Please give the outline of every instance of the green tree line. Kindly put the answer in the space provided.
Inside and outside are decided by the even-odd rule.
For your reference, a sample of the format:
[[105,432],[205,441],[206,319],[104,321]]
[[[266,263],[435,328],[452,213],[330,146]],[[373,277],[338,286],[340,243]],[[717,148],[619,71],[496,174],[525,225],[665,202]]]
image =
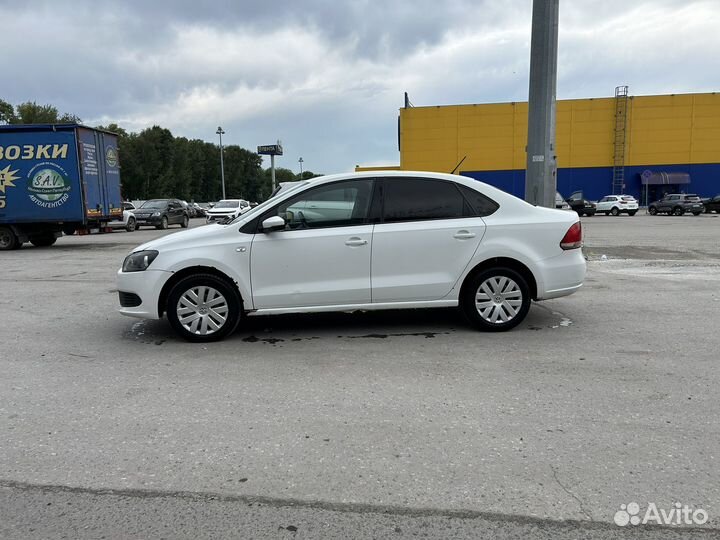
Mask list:
[[[137,133],[129,132],[116,124],[96,127],[118,134],[123,197],[132,200],[155,198],[174,197],[190,201],[217,201],[222,195],[219,145],[201,140],[175,136],[167,129],[157,126],[145,129]],[[228,145],[223,148],[226,194],[226,198],[242,198],[252,201],[263,201],[269,196],[271,189],[270,169],[262,169],[262,156],[236,145]],[[67,123],[81,123],[81,119],[72,114],[60,113],[56,107],[29,102],[14,106],[0,99],[0,123],[16,124]],[[300,176],[288,169],[276,168],[276,182],[297,181]],[[318,175],[304,170],[302,178],[311,178]]]

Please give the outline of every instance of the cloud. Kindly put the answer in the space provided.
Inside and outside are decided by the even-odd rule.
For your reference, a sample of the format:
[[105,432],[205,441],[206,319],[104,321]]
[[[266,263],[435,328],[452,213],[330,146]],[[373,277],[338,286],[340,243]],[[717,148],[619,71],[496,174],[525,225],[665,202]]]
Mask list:
[[[324,0],[259,2],[199,1],[109,2],[79,0],[75,2],[0,2],[0,19],[4,21],[4,54],[0,56],[4,99],[14,102],[29,100],[52,103],[93,123],[117,122],[135,131],[157,123],[180,135],[213,140],[217,124],[226,128],[226,141],[250,148],[283,139],[286,152],[279,165],[297,168],[297,158],[302,155],[308,169],[326,172],[348,170],[357,163],[397,163],[396,117],[406,89],[416,105],[523,100],[527,98],[530,35],[531,1],[380,1],[330,2]],[[713,1],[650,0],[636,3],[587,0],[561,3],[558,94],[560,98],[610,95],[617,84],[630,84],[630,94],[714,90],[720,85],[715,52],[719,47],[720,7]]]

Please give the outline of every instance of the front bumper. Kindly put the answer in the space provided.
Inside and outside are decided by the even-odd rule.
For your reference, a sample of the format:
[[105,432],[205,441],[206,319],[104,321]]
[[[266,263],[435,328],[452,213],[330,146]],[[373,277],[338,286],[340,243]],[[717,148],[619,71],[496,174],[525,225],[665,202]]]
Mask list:
[[230,213],[232,214],[217,214],[207,215],[206,218],[206,222],[209,223],[217,221],[222,221],[227,219],[231,219],[235,217],[235,213]]
[[145,217],[145,216],[141,217],[136,215],[136,225],[151,225],[155,226],[160,224],[162,219],[162,215],[158,216],[149,216]]
[[135,295],[140,298],[140,303],[135,306],[120,307],[119,312],[124,315],[134,317],[150,319],[155,319],[160,318],[158,307],[159,296],[164,285],[173,273],[168,271],[148,269],[140,272],[126,272],[118,271],[116,280],[119,293],[124,293],[127,295]]

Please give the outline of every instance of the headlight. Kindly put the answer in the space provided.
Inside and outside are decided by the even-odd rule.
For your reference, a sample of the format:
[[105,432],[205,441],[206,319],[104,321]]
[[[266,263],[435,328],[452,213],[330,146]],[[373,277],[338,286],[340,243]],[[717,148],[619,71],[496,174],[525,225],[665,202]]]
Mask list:
[[155,212],[151,215],[154,217],[160,216],[162,214],[159,212]]
[[158,255],[158,251],[152,250],[146,250],[133,253],[127,256],[123,262],[122,271],[125,272],[137,272],[146,270]]

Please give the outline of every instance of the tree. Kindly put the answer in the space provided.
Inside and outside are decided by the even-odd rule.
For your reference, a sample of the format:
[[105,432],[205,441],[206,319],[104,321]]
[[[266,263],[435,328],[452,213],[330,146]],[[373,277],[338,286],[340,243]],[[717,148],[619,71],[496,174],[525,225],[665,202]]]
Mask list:
[[13,106],[9,103],[1,99],[0,100],[0,123],[4,123],[7,124],[12,123],[15,118],[15,111]]
[[44,105],[40,105],[35,102],[27,102],[16,105],[16,113],[10,123],[17,124],[37,124],[78,123],[82,120],[75,115],[67,113],[60,115],[56,107],[48,104]]

